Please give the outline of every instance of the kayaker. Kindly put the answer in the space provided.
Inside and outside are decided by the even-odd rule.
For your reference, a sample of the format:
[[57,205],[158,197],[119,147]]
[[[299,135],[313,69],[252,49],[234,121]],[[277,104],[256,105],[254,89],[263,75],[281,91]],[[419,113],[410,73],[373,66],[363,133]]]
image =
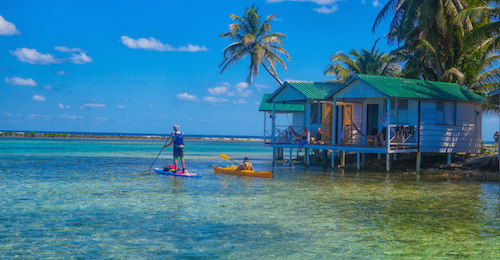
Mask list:
[[171,139],[170,143],[164,146],[166,148],[173,144],[174,145],[173,150],[173,157],[174,161],[175,171],[178,171],[178,166],[177,159],[180,159],[182,168],[182,172],[186,172],[185,166],[184,155],[184,149],[183,132],[179,131],[179,126],[174,124],[173,128],[174,132],[171,133]]
[[245,157],[243,161],[243,163],[239,164],[238,168],[236,169],[240,171],[243,170],[249,170],[254,171],[253,165],[249,162],[249,158],[247,157]]

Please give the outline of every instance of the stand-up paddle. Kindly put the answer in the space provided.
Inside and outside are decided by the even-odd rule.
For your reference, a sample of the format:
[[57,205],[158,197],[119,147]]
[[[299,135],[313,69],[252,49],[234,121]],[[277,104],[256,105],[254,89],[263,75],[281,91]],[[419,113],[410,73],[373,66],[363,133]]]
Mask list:
[[159,157],[163,150],[165,146],[171,138],[172,137],[168,137],[165,143],[162,147],[160,151],[150,167],[149,168],[145,174],[148,174],[151,169],[154,165],[156,161]]

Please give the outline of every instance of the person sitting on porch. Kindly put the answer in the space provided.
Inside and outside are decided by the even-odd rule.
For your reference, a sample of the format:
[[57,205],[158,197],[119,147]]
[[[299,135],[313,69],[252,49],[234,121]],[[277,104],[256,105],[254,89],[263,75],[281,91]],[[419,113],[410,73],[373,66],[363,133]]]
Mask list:
[[387,135],[386,137],[387,133],[388,122],[387,115],[387,111],[385,111],[383,116],[381,117],[379,117],[379,119],[382,123],[382,129],[378,134],[378,140],[380,145],[385,145],[384,142],[386,141]]
[[242,163],[238,165],[238,166],[237,170],[241,171],[242,170],[249,170],[253,171],[254,170],[253,165],[249,162],[249,158],[247,157],[245,157]]
[[311,137],[311,142],[317,144],[323,145],[325,143],[322,140],[322,133],[321,128],[318,128],[314,139],[312,138]]

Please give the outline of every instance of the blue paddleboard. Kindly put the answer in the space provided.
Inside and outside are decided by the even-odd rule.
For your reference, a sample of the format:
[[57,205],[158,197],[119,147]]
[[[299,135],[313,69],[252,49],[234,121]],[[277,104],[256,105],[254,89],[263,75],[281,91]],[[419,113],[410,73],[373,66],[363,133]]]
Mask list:
[[202,177],[202,175],[193,173],[185,173],[181,171],[174,171],[174,169],[168,170],[170,171],[166,171],[163,169],[159,168],[155,168],[155,171],[159,174],[176,176],[185,177]]

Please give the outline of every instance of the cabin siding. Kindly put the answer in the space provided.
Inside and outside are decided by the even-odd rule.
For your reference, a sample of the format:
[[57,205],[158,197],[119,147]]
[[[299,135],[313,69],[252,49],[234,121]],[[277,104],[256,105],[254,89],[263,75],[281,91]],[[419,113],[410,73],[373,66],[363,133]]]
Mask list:
[[292,113],[292,125],[295,131],[297,132],[302,131],[302,127],[303,129],[305,124],[304,117],[304,112],[294,112],[296,113]]
[[354,81],[356,82],[351,83],[348,87],[344,88],[334,95],[335,98],[372,98],[387,97],[381,93],[374,87],[363,82],[359,81]]
[[436,123],[437,101],[421,101],[421,121],[420,150],[423,152],[440,152],[444,153],[453,152],[480,152],[481,148],[481,118],[480,105],[476,102],[472,103],[460,102],[456,103],[456,125],[440,125]]
[[301,100],[301,101],[305,100],[305,99],[304,95],[294,88],[290,87],[285,87],[274,97],[273,101],[276,103],[288,101],[297,101]]

